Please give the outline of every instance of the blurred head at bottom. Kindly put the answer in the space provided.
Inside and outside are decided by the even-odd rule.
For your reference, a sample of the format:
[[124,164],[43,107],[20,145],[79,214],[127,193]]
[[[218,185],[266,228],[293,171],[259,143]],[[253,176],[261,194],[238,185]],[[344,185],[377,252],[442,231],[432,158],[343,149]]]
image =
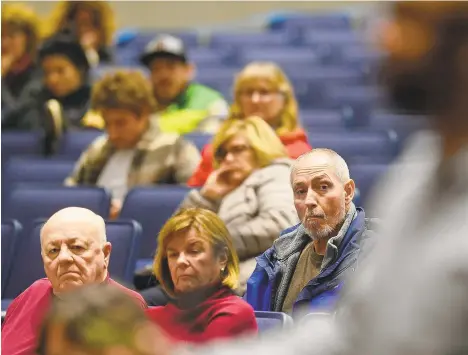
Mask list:
[[53,305],[42,325],[40,333],[37,353],[41,355],[57,355],[61,354],[76,355],[88,354],[93,355],[156,355],[155,348],[160,334],[152,323],[148,321],[144,311],[135,301],[122,291],[110,285],[88,285],[68,294],[63,298],[55,300]]

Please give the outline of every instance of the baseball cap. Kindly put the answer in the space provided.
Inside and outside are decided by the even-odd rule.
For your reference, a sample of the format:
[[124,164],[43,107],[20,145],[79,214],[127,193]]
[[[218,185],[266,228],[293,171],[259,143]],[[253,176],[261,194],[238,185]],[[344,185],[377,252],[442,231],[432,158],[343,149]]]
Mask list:
[[152,40],[146,47],[143,53],[140,57],[141,63],[148,67],[152,60],[158,57],[162,57],[179,59],[183,62],[187,62],[186,51],[183,41],[179,38],[169,35],[161,35]]

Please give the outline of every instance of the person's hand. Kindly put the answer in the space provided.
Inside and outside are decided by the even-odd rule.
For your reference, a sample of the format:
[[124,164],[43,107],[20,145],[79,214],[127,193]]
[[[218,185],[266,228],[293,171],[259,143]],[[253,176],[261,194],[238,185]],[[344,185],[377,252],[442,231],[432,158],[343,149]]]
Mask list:
[[93,49],[97,50],[99,45],[99,35],[97,31],[88,31],[82,35],[80,39],[81,46],[85,49]]
[[1,60],[1,75],[3,76],[7,75],[10,70],[14,60],[13,56],[4,54],[6,55],[2,55]]
[[219,201],[225,196],[237,187],[238,185],[229,182],[229,175],[232,171],[232,169],[225,169],[221,168],[212,172],[200,192],[203,197],[209,200],[214,201]]
[[116,219],[118,218],[122,207],[122,201],[117,199],[113,199],[111,202],[111,207],[109,215],[109,217],[111,220]]

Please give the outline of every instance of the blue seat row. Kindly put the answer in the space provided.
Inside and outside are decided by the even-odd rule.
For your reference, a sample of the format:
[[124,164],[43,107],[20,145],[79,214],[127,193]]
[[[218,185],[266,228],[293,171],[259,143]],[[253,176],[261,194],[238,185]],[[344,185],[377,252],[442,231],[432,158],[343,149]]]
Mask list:
[[[15,298],[36,280],[45,277],[45,274],[41,257],[40,233],[44,220],[36,220],[27,228],[22,228],[20,222],[12,220],[2,222],[1,246],[2,250],[2,311],[10,299]],[[112,252],[109,265],[109,274],[115,279],[128,285],[132,283],[137,254],[140,244],[142,229],[139,223],[132,220],[106,222],[106,231],[107,239],[112,245]]]

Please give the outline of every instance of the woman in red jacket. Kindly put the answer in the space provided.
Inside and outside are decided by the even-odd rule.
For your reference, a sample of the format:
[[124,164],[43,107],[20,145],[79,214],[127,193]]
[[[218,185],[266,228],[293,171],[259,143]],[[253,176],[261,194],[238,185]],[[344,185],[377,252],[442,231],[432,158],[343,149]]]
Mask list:
[[[259,116],[272,126],[286,148],[290,158],[294,159],[312,149],[308,142],[305,131],[299,126],[298,117],[298,107],[291,83],[279,66],[271,62],[251,62],[237,76],[234,85],[234,102],[230,109],[230,119],[241,119],[251,116]],[[202,187],[213,170],[213,153],[212,144],[207,144],[202,151],[202,159],[197,169],[187,183],[191,187]]]
[[165,223],[159,234],[157,252],[154,263],[154,272],[162,287],[172,300],[165,306],[148,309],[147,314],[174,342],[203,343],[214,339],[235,337],[240,335],[257,333],[257,325],[253,309],[241,298],[235,295],[233,289],[238,285],[239,271],[239,261],[228,231],[219,217],[213,212],[199,208],[190,208],[181,210]]

